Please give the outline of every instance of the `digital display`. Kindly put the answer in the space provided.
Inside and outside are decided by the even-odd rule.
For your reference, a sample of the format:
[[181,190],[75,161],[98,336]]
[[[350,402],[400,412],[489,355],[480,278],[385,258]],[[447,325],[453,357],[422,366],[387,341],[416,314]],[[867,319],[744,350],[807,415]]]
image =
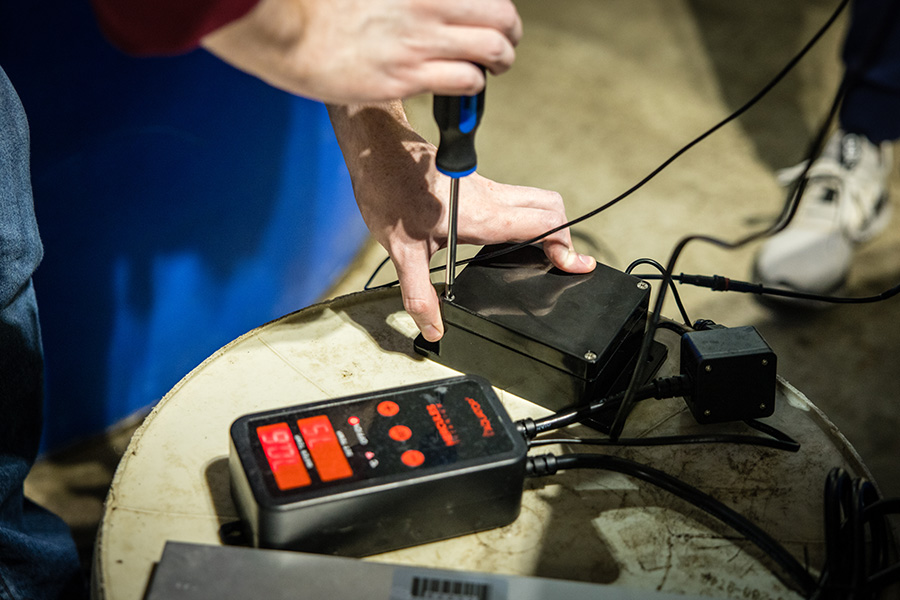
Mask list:
[[329,419],[325,414],[298,420],[297,425],[318,472],[320,479],[325,482],[349,478],[354,474],[346,456]]
[[300,454],[289,427],[287,423],[283,422],[259,427],[255,430],[279,490],[287,490],[305,486],[311,483],[309,474],[301,460]]

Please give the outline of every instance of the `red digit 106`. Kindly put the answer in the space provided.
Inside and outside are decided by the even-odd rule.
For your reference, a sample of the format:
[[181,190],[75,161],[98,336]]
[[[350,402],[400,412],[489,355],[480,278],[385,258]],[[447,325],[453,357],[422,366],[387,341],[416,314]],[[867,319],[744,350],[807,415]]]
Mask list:
[[308,473],[301,462],[299,452],[287,423],[278,423],[257,428],[257,434],[268,463],[279,489],[288,489],[310,484],[310,479]]

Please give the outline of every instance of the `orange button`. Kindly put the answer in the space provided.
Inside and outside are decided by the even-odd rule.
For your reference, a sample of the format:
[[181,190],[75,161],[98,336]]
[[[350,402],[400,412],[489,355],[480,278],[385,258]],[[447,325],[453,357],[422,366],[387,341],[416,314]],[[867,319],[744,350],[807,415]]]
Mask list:
[[417,450],[406,450],[401,456],[401,461],[407,466],[412,468],[420,466],[424,463],[425,459],[424,454]]
[[394,441],[402,442],[410,439],[412,435],[412,432],[410,428],[404,425],[397,425],[392,427],[389,431],[389,435]]
[[377,409],[378,413],[385,417],[390,417],[394,416],[399,413],[399,405],[392,401],[383,401],[378,404]]

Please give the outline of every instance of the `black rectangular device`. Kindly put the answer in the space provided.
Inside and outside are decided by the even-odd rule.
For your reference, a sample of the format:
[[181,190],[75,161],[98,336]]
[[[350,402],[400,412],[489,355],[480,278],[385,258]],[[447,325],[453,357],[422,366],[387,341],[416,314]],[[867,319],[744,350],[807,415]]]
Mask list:
[[254,546],[349,556],[363,556],[506,525],[515,520],[519,513],[525,472],[526,444],[488,382],[478,377],[464,376],[247,415],[236,420],[231,427],[229,464],[232,494]]
[[[441,299],[446,333],[439,342],[428,342],[420,334],[413,343],[417,352],[454,369],[483,376],[494,385],[552,410],[599,398],[624,388],[633,369],[646,324],[650,292],[649,284],[639,278],[598,263],[594,271],[584,274],[570,274],[553,267],[539,247],[527,246],[487,261],[480,258],[504,246],[487,246],[461,272],[454,285],[452,299]],[[666,357],[665,346],[654,342],[649,364],[644,372],[651,376]]]
[[706,424],[764,418],[774,415],[777,381],[777,356],[755,327],[751,326],[726,328],[718,326],[707,330],[693,331],[682,336],[680,354],[681,372],[691,378],[691,392],[683,396],[697,423]]

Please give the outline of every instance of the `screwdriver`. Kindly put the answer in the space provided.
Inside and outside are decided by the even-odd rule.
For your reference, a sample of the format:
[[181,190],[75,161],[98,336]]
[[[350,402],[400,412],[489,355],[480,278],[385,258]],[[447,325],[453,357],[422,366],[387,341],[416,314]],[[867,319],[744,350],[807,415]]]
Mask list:
[[453,301],[452,289],[455,278],[459,180],[475,171],[477,167],[477,159],[474,142],[475,134],[483,114],[485,93],[484,88],[475,96],[434,96],[433,113],[440,132],[440,139],[436,157],[436,169],[451,178],[449,213],[448,218],[447,265],[445,275],[444,299]]

